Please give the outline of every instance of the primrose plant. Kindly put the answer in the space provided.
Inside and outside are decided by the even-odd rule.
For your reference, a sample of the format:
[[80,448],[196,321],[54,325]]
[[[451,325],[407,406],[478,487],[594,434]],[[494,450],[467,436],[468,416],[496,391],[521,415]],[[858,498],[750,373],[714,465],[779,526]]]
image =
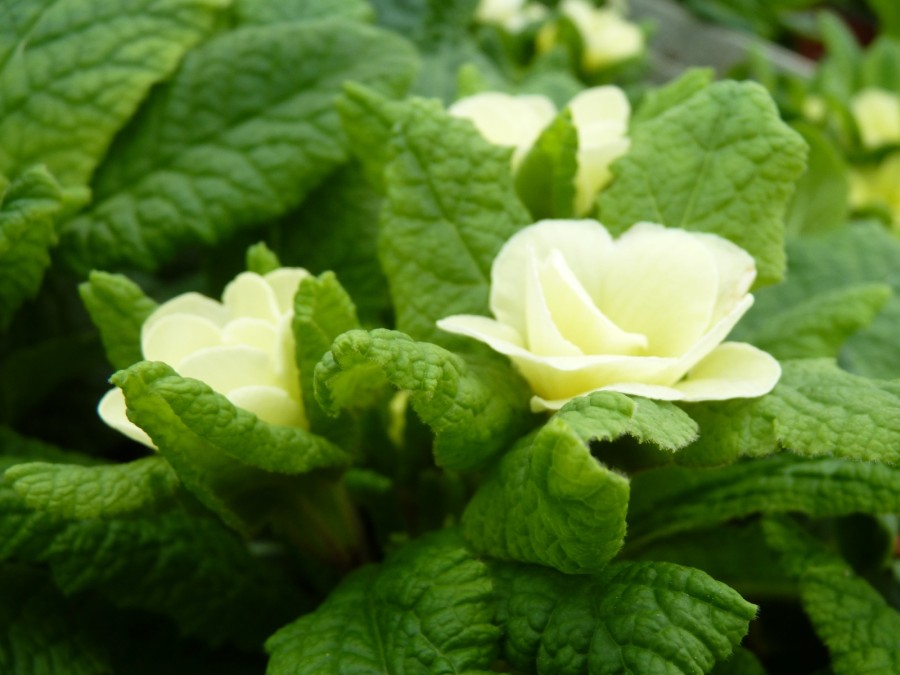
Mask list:
[[[111,672],[360,673],[631,673],[898,672],[900,571],[895,552],[900,496],[899,312],[890,296],[900,259],[900,242],[871,223],[842,224],[826,235],[785,237],[785,217],[803,191],[808,148],[760,84],[717,80],[701,69],[638,95],[610,85],[586,88],[563,58],[546,79],[503,75],[502,52],[481,51],[479,20],[509,20],[474,3],[259,2],[68,0],[47,4],[26,0],[0,14],[0,100],[0,326],[0,463],[0,672],[104,675]],[[475,67],[492,86],[439,99],[423,96]],[[86,25],[106,49],[58,53]],[[535,12],[566,40],[568,3]],[[49,91],[62,91],[63,118],[41,115]],[[119,106],[97,117],[97,82]],[[161,41],[151,49],[131,46],[149,30]],[[74,277],[86,315],[71,313]]]

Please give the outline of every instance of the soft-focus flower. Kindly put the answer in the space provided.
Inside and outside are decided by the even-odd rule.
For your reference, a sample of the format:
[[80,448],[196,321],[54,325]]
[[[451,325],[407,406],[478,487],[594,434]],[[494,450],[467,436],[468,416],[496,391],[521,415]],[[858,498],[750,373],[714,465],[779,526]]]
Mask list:
[[[180,295],[160,305],[143,323],[140,346],[145,360],[166,362],[182,376],[201,380],[236,405],[257,415],[261,420],[275,424],[306,428],[307,423],[299,389],[299,376],[295,361],[295,344],[292,331],[293,297],[301,280],[309,274],[300,268],[279,268],[263,276],[250,272],[241,273],[224,289],[222,303],[194,292]],[[126,418],[124,394],[117,388],[109,391],[100,402],[98,412],[105,423],[132,438],[151,447],[153,443],[143,431]]]
[[849,172],[849,179],[850,189],[849,198],[851,206],[856,209],[881,209],[887,213],[891,219],[894,228],[900,231],[900,153],[893,153],[884,158],[877,166],[861,168],[851,168]]
[[756,275],[754,259],[735,244],[712,234],[696,233],[639,222],[616,240],[595,220],[546,220],[521,230],[506,243],[494,261],[491,274],[490,308],[495,318],[467,315],[450,316],[437,322],[443,330],[476,338],[511,358],[533,389],[532,409],[558,409],[570,399],[594,391],[608,390],[662,400],[699,401],[761,396],[773,388],[781,373],[776,359],[748,344],[722,341],[754,301],[748,291]]
[[508,31],[513,33],[521,31],[530,24],[541,20],[547,15],[548,11],[544,5],[536,2],[527,2],[523,0],[481,0],[475,12],[475,18],[478,23],[499,25]]
[[[583,216],[591,210],[597,193],[608,183],[611,177],[609,166],[613,160],[626,153],[630,144],[626,135],[630,112],[629,100],[618,87],[609,85],[588,89],[575,96],[568,105],[578,137],[575,213]],[[491,143],[515,148],[512,161],[514,170],[518,167],[542,132],[556,116],[555,107],[549,98],[539,95],[516,96],[498,92],[485,92],[459,100],[450,107],[449,114],[471,120],[483,137]]]
[[[561,14],[571,20],[578,32],[583,46],[582,57],[582,67],[589,73],[638,56],[644,49],[644,36],[639,26],[625,19],[621,6],[614,4],[599,8],[587,0],[565,0],[558,6]],[[554,25],[547,25],[538,36],[538,49],[545,52],[557,42],[558,30]]]
[[900,143],[900,100],[894,93],[878,88],[866,88],[855,95],[851,101],[851,109],[857,125],[863,145],[868,148],[872,149],[887,145]]

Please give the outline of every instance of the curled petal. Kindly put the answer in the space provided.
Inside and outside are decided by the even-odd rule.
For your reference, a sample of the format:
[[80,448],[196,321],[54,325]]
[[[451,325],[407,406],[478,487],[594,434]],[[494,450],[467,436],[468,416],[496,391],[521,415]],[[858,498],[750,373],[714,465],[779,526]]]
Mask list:
[[275,295],[279,311],[282,314],[293,311],[293,307],[294,297],[301,281],[310,275],[308,271],[302,268],[293,268],[283,267],[272,271],[264,275],[263,279],[270,285]]
[[190,292],[178,296],[160,305],[145,321],[142,327],[142,340],[147,331],[151,330],[155,323],[168,316],[178,314],[185,314],[205,318],[215,325],[220,327],[224,325],[228,319],[228,311],[222,304],[199,293]]
[[277,386],[279,383],[271,356],[264,351],[242,345],[211,347],[196,352],[183,359],[176,367],[178,373],[184,377],[199,379],[216,391],[227,396],[235,389],[254,385]]
[[98,406],[98,415],[107,425],[132,439],[148,447],[156,449],[151,439],[146,433],[127,418],[126,411],[126,402],[121,389],[115,388],[108,391],[102,398]]
[[293,398],[284,390],[277,387],[253,385],[236,389],[230,392],[227,397],[233,404],[257,415],[262,421],[273,424],[306,428],[308,425],[304,411],[298,400]]
[[781,375],[781,367],[777,360],[767,353],[745,343],[723,343],[714,349],[690,371],[685,379],[674,386],[683,394],[682,400],[687,401],[720,400],[735,398],[754,398],[769,393],[774,387]]
[[260,275],[250,272],[245,272],[240,274],[226,286],[222,298],[230,318],[256,318],[273,323],[277,322],[281,314],[275,291]]

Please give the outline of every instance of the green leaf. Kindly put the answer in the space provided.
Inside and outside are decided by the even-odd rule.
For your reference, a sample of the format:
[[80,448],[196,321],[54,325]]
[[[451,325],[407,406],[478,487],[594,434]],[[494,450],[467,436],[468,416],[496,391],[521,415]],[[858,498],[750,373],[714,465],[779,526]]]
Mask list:
[[900,38],[900,6],[890,0],[869,0],[869,5],[875,13],[878,18],[878,22],[879,30],[885,34],[895,38]]
[[841,17],[829,12],[817,12],[818,26],[827,56],[823,60],[817,74],[817,83],[822,92],[842,102],[848,101],[859,88],[859,75],[862,52],[856,37]]
[[499,631],[492,623],[494,610],[491,584],[485,564],[471,557],[455,530],[444,530],[421,538],[399,549],[380,566],[368,566],[349,575],[316,611],[281,629],[266,642],[266,649],[271,655],[267,675],[300,675],[306,673],[333,673],[337,675],[366,672],[392,674],[422,672],[441,673],[486,671],[496,656]]
[[536,220],[547,218],[568,218],[573,215],[575,196],[575,176],[577,172],[578,135],[569,110],[565,109],[543,131],[524,159],[515,176],[515,183],[517,194]]
[[331,20],[245,28],[224,33],[190,53],[172,83],[158,89],[109,154],[93,185],[95,200],[87,211],[66,226],[63,241],[69,261],[79,267],[103,267],[124,262],[151,270],[169,259],[187,244],[216,243],[235,231],[281,215],[298,204],[310,190],[347,158],[333,101],[345,79],[359,79],[389,91],[402,91],[412,72],[414,55],[403,39],[357,23]]
[[37,294],[45,272],[50,263],[49,249],[56,244],[55,223],[60,211],[62,198],[59,185],[42,166],[28,170],[10,184],[0,173],[0,330],[5,330],[21,303]]
[[[312,431],[320,433],[334,431],[333,424],[328,423],[334,419],[326,415],[319,405],[314,394],[314,382],[316,366],[328,352],[338,335],[360,327],[352,301],[333,273],[327,272],[317,277],[308,277],[302,280],[294,300],[293,330],[296,347],[296,362],[300,372],[300,383],[305,409]],[[339,423],[346,425],[346,420]]]
[[39,675],[45,673],[64,673],[68,675],[105,675],[112,672],[107,653],[91,633],[78,603],[68,602],[43,572],[20,565],[1,564],[0,569],[0,597],[4,598],[0,606],[0,672],[18,675]]
[[83,466],[57,463],[33,462],[18,464],[8,469],[3,476],[29,508],[69,519],[109,519],[149,515],[176,505],[180,486],[177,476],[160,456],[151,456],[128,463],[96,466]]
[[505,241],[532,219],[515,195],[509,164],[509,151],[484,141],[469,121],[450,117],[432,102],[415,100],[407,103],[408,108],[394,135],[395,157],[386,170],[387,197],[382,213],[382,229],[379,251],[397,314],[397,329],[415,338],[463,350],[474,348],[471,340],[439,331],[434,322],[452,314],[487,314],[491,262]]
[[40,440],[20,435],[11,429],[0,426],[0,472],[16,463],[36,461],[76,464],[84,466],[94,464],[99,464],[101,460],[78,453],[65,450]]
[[658,88],[647,91],[643,96],[638,107],[633,116],[631,124],[635,125],[652,119],[683,103],[694,95],[709,86],[713,81],[715,74],[714,70],[707,68],[690,68],[676,79]]
[[247,270],[260,275],[264,275],[282,266],[278,257],[264,242],[260,242],[248,248],[246,255],[246,266]]
[[306,21],[330,18],[339,18],[364,21],[372,18],[373,12],[366,0],[236,0],[233,10],[239,23],[247,25],[270,25],[294,21]]
[[900,653],[897,649],[897,637],[900,633],[900,616],[872,586],[855,574],[848,563],[827,549],[824,545],[791,521],[783,519],[764,522],[764,526],[770,545],[782,554],[785,568],[798,584],[802,603],[817,633],[828,648],[832,658],[831,665],[836,675],[855,675],[859,673],[870,673],[874,675],[888,675],[900,671]]
[[331,412],[367,404],[386,382],[410,393],[410,403],[418,415],[435,433],[434,453],[438,465],[454,469],[471,469],[483,464],[523,433],[529,423],[527,387],[508,365],[493,358],[463,358],[433,344],[415,341],[400,332],[377,329],[370,332],[357,330],[340,335],[316,371],[316,395],[325,410]]
[[99,331],[109,362],[116,368],[125,368],[143,359],[141,344],[141,331],[143,323],[156,308],[157,303],[145,295],[139,286],[123,275],[92,271],[86,281],[79,285],[79,293],[92,321]]
[[768,455],[783,447],[806,457],[826,456],[891,464],[900,464],[900,384],[855,376],[840,369],[829,359],[785,361],[781,378],[772,393],[757,399],[736,399],[731,401],[690,404],[684,407],[700,426],[700,436],[697,442],[678,453],[676,460],[687,465],[713,465],[730,463],[739,457]]
[[708,672],[716,661],[727,658],[746,633],[757,609],[734,591],[698,570],[661,562],[620,562],[611,564],[592,577],[572,577],[541,567],[501,564],[491,566],[501,604],[498,617],[505,628],[504,655],[513,667],[523,672],[554,673],[644,673],[691,674]]
[[164,79],[174,70],[184,53],[208,32],[218,11],[227,4],[222,0],[34,0],[5,3],[0,10],[0,174],[13,175],[35,164],[45,164],[64,186],[86,185],[114,135],[133,114],[151,86]]
[[632,494],[628,517],[630,547],[639,547],[653,540],[692,530],[697,530],[730,520],[760,513],[766,514],[796,512],[816,517],[845,515],[858,512],[873,513],[891,513],[900,511],[900,469],[877,464],[837,459],[803,459],[787,453],[713,469],[701,470],[678,467],[665,467],[638,473],[631,480]]
[[632,128],[630,151],[613,164],[614,181],[600,196],[601,221],[618,234],[641,220],[721,235],[745,249],[756,259],[760,285],[781,280],[785,264],[782,219],[795,182],[804,171],[806,151],[803,139],[780,120],[777,109],[766,90],[756,83],[721,81],[699,91],[681,103]]
[[880,283],[854,285],[818,294],[776,313],[767,315],[764,320],[759,320],[755,330],[750,329],[736,330],[732,337],[738,340],[750,342],[779,359],[822,358],[836,358],[849,337],[872,323],[891,296],[891,287]]
[[711,675],[767,675],[767,672],[754,653],[739,646],[728,660],[717,663],[711,672],[710,670]]

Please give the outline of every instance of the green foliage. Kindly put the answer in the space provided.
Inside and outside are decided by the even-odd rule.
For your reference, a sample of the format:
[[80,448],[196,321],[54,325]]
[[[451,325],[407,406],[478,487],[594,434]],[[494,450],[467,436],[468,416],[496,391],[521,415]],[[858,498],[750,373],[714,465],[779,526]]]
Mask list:
[[546,127],[524,159],[515,176],[515,183],[517,194],[536,220],[553,217],[568,218],[573,216],[575,193],[575,177],[577,169],[578,136],[569,111],[564,109],[551,124]]
[[693,96],[707,87],[712,83],[715,74],[713,70],[706,68],[693,68],[687,70],[677,79],[658,88],[647,91],[640,100],[640,104],[634,112],[631,123],[639,124],[661,115],[683,103]]
[[372,17],[372,9],[365,0],[235,0],[233,11],[239,23],[245,25],[275,25],[280,23],[296,21],[306,21],[331,18],[366,20]]
[[723,81],[702,89],[679,104],[631,128],[631,150],[613,164],[614,181],[599,197],[601,221],[617,233],[641,221],[712,233],[728,238],[752,254],[756,260],[760,285],[780,280],[785,270],[783,214],[796,182],[805,167],[806,148],[803,139],[781,121],[769,94],[758,84]]
[[260,275],[264,275],[282,266],[278,257],[264,242],[259,242],[248,248],[246,255],[246,267],[248,271],[253,272]]
[[370,332],[356,330],[341,335],[316,370],[316,395],[323,408],[334,413],[341,409],[362,406],[372,401],[386,384],[411,392],[410,403],[418,415],[435,433],[434,451],[437,464],[452,469],[471,469],[484,464],[523,432],[529,423],[527,386],[509,367],[495,359],[471,357],[467,359],[427,342],[417,342],[400,332],[377,329]]
[[14,314],[23,301],[37,294],[46,269],[50,263],[50,249],[56,242],[55,224],[60,211],[62,198],[59,186],[54,178],[41,166],[24,172],[18,179],[10,183],[0,173],[0,332],[7,328]]
[[528,673],[707,673],[716,661],[727,658],[746,633],[757,609],[734,591],[698,570],[661,562],[620,562],[611,564],[594,576],[569,576],[541,567],[497,563],[491,566],[500,600],[499,620],[505,627],[504,656],[518,671]]
[[190,53],[172,82],[156,90],[102,165],[93,184],[95,198],[89,209],[65,227],[63,241],[68,259],[79,268],[108,266],[124,262],[153,270],[187,244],[216,243],[240,228],[282,215],[301,201],[305,194],[347,158],[333,101],[345,79],[360,79],[391,92],[404,90],[414,66],[414,56],[401,38],[354,22],[319,21],[244,28],[221,34]]
[[486,565],[472,557],[456,531],[447,530],[423,537],[399,549],[380,566],[368,566],[351,574],[316,611],[283,628],[266,642],[266,649],[271,655],[268,675],[296,675],[328,672],[336,675],[365,672],[392,674],[419,672],[474,672],[487,669],[495,658],[500,631],[492,622],[494,612],[491,583]]
[[86,281],[79,286],[79,293],[92,321],[98,329],[109,362],[116,368],[125,368],[143,359],[141,344],[141,328],[143,323],[156,307],[156,303],[145,295],[139,286],[123,275],[116,275],[93,270]]

